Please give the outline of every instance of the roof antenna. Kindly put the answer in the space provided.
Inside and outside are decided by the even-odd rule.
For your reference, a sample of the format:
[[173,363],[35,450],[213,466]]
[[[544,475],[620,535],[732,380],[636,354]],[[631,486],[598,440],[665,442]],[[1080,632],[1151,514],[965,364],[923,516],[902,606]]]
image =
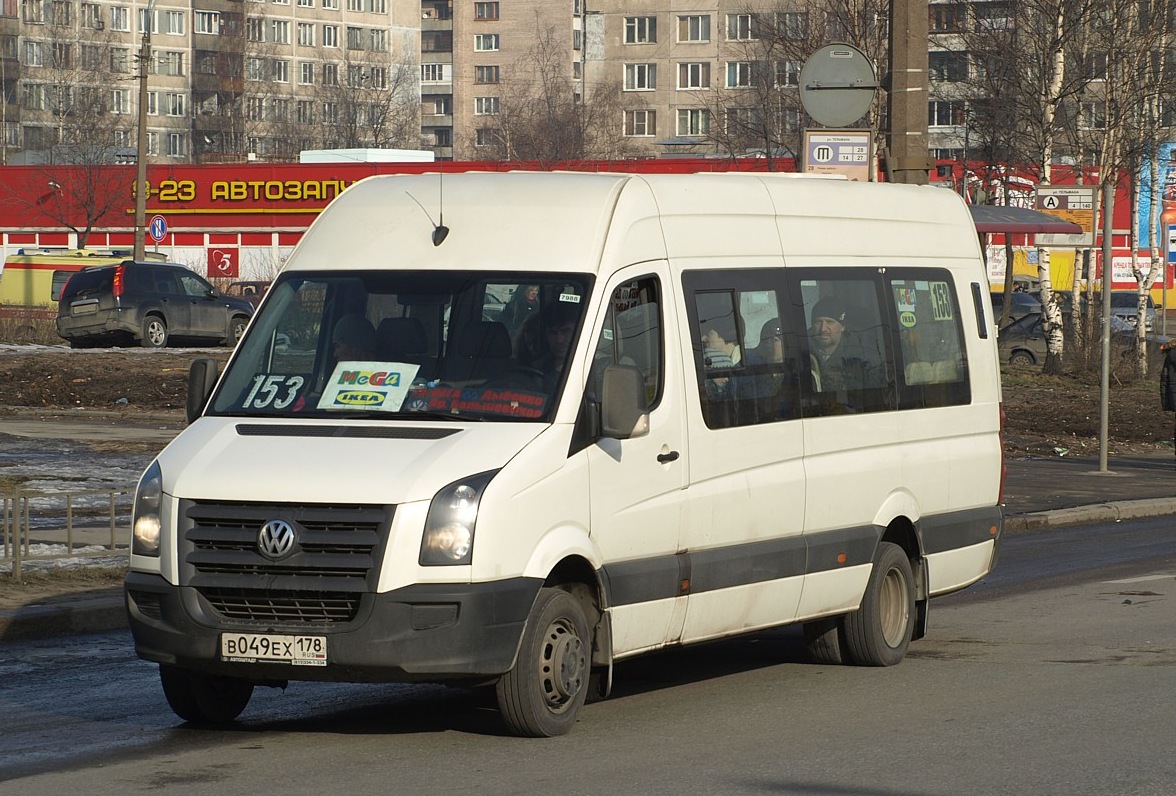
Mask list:
[[441,192],[443,189],[442,174],[439,172],[439,219],[440,223],[433,222],[432,218],[423,204],[407,191],[405,192],[422,210],[434,228],[431,237],[434,247],[439,246],[446,238],[449,233],[449,228],[443,224],[443,195]]

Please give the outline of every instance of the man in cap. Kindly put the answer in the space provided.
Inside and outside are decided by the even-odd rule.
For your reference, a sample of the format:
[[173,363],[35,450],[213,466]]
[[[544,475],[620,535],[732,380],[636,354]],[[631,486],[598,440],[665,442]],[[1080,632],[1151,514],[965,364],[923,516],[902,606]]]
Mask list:
[[861,352],[852,350],[846,339],[846,327],[849,320],[849,308],[836,296],[827,296],[816,302],[811,313],[810,336],[815,386],[818,391],[828,392],[862,388],[868,386],[866,376],[867,364]]

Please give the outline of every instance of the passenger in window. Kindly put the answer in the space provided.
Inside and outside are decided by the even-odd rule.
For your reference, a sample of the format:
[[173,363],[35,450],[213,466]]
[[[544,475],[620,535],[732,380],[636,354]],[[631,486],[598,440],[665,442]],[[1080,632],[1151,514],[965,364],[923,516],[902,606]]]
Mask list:
[[532,315],[524,319],[514,338],[514,356],[520,364],[531,366],[545,354],[544,336],[541,329],[540,316]]
[[503,310],[501,320],[506,326],[512,336],[518,332],[529,317],[539,313],[539,289],[537,285],[521,285],[514,293]]
[[[703,324],[704,328],[702,336],[704,368],[708,372],[729,369],[741,362],[741,352],[737,340],[737,333],[734,321],[731,317],[717,317]],[[707,396],[712,400],[721,400],[731,397],[734,387],[727,376],[706,379]]]
[[375,329],[367,319],[357,314],[350,314],[342,316],[335,326],[332,337],[336,361],[355,360],[371,360],[375,357],[376,339]]
[[[756,347],[748,352],[747,362],[753,372],[748,391],[748,397],[761,398],[777,395],[783,379],[782,368],[755,368],[755,366],[769,366],[778,365],[784,362],[784,347],[783,332],[779,318],[772,318],[761,327],[759,342]],[[769,372],[755,372],[767,369]]]
[[848,307],[837,297],[825,297],[815,304],[811,313],[810,337],[815,387],[820,392],[856,390],[872,385],[869,373],[871,366],[863,352],[848,339],[846,328],[850,320]]

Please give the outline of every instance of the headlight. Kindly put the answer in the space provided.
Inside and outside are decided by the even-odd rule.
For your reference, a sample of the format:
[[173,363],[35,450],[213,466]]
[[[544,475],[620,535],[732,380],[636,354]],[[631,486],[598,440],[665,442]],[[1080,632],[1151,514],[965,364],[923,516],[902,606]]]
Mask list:
[[496,470],[472,476],[449,485],[438,492],[431,502],[425,525],[419,560],[421,566],[454,565],[465,565],[471,563],[474,532],[480,499],[486,486],[497,472]]
[[132,517],[132,553],[137,555],[152,556],[160,556],[160,547],[162,488],[162,477],[158,462],[154,461],[142,476],[136,491]]

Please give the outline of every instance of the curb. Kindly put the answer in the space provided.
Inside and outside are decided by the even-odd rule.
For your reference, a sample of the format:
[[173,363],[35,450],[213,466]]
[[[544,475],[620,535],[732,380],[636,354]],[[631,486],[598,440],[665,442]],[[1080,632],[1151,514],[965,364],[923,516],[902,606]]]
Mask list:
[[12,640],[25,640],[120,629],[128,626],[121,587],[113,587],[95,595],[62,603],[37,603],[10,610],[0,610],[0,643]]
[[1030,530],[1099,522],[1116,522],[1124,520],[1172,515],[1176,514],[1176,497],[1109,502],[1098,504],[1005,516],[1004,531]]

